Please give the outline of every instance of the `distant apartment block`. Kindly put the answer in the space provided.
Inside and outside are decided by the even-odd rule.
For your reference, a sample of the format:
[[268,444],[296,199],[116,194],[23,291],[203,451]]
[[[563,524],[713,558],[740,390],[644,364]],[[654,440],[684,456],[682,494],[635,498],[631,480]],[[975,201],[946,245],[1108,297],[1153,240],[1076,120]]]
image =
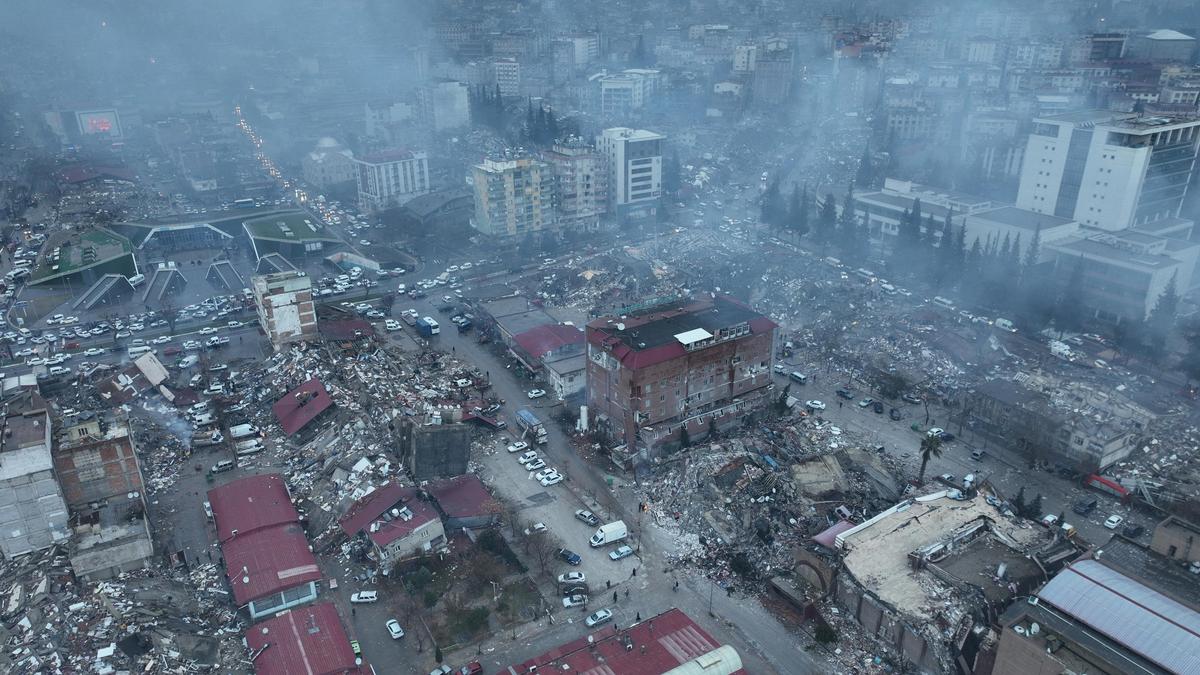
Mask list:
[[608,188],[608,175],[605,170],[604,159],[595,148],[576,139],[555,144],[551,150],[543,153],[543,159],[552,168],[555,184],[555,207],[559,225],[564,229],[593,230],[598,227],[601,216],[607,212]]
[[662,184],[662,161],[665,136],[653,132],[622,127],[617,127],[604,130],[597,138],[596,146],[604,159],[608,178],[607,183],[610,210],[621,224],[656,220],[661,206]]
[[335,139],[326,137],[319,140],[315,149],[301,158],[302,171],[305,182],[320,189],[339,184],[353,182],[356,175],[353,153],[339,144]]
[[356,158],[358,198],[360,208],[366,211],[375,211],[395,206],[400,206],[415,197],[430,192],[430,183],[427,153],[401,150],[391,150]]
[[472,175],[474,184],[475,210],[472,226],[481,233],[490,236],[519,236],[551,230],[555,227],[555,214],[553,204],[554,176],[549,164],[530,156],[503,160],[487,160],[473,167]]

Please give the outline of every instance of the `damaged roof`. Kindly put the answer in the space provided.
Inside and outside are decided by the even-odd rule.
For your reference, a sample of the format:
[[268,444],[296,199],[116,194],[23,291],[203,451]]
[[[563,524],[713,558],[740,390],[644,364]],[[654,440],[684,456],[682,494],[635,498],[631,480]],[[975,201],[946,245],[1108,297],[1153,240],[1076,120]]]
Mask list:
[[475,475],[468,474],[431,482],[426,488],[436,501],[442,512],[449,518],[461,518],[488,514],[487,505],[494,500],[493,496],[489,493],[481,480]]
[[297,673],[312,675],[349,675],[363,672],[355,663],[355,658],[348,636],[332,603],[324,602],[312,605],[290,609],[257,624],[246,632],[245,638],[251,653],[260,653],[254,661],[255,675],[291,675]]
[[[383,547],[394,541],[410,534],[425,524],[438,519],[438,515],[430,505],[417,497],[416,488],[401,486],[393,480],[374,490],[354,504],[338,522],[349,537],[365,531],[367,535],[376,545]],[[411,515],[410,519],[394,514],[390,521],[382,516],[393,508],[397,510],[407,508]],[[371,531],[371,524],[378,521],[380,525],[375,531]]]
[[332,406],[333,402],[323,384],[316,378],[312,378],[284,396],[273,404],[272,409],[286,436],[294,435],[321,413]]
[[680,336],[687,336],[688,341],[700,328],[712,335],[719,335],[723,330],[743,324],[749,324],[750,334],[755,335],[772,331],[777,327],[777,323],[726,295],[715,295],[687,304],[677,305],[667,310],[622,319],[608,318],[597,319],[588,324],[588,341],[597,346],[611,350],[612,355],[628,368],[641,368],[683,356],[688,352]]
[[577,327],[563,324],[543,325],[515,335],[514,339],[525,352],[535,359],[539,359],[546,354],[568,345],[584,344],[584,334]]

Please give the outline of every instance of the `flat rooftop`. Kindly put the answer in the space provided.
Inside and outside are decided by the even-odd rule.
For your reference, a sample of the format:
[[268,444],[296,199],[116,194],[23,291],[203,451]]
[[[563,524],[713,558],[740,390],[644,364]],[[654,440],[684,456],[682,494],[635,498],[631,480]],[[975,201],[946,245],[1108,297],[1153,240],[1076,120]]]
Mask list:
[[[1098,548],[1093,556],[1104,565],[1117,570],[1127,576],[1135,578],[1170,597],[1195,609],[1200,610],[1200,586],[1195,575],[1188,572],[1187,568],[1143,546],[1119,536],[1114,536],[1105,544]],[[1196,534],[1194,527],[1189,533]]]
[[311,241],[329,241],[333,242],[340,241],[328,231],[322,223],[303,212],[282,213],[244,221],[245,230],[252,238],[292,243]]
[[1014,206],[1006,206],[970,215],[970,218],[990,221],[1035,232],[1039,226],[1044,229],[1072,224],[1074,220],[1018,208]]
[[[63,237],[53,237],[43,249],[44,253],[32,275],[33,281],[43,281],[71,274],[115,259],[133,252],[133,245],[128,239],[104,228],[95,228],[81,234],[68,234]],[[49,257],[55,247],[60,248],[60,258],[56,263]]]
[[1089,239],[1081,239],[1059,244],[1051,244],[1052,248],[1077,255],[1082,255],[1089,259],[1105,261],[1132,268],[1139,268],[1144,271],[1151,272],[1170,266],[1179,265],[1178,261],[1166,256],[1160,256],[1137,253],[1117,248],[1107,244]]

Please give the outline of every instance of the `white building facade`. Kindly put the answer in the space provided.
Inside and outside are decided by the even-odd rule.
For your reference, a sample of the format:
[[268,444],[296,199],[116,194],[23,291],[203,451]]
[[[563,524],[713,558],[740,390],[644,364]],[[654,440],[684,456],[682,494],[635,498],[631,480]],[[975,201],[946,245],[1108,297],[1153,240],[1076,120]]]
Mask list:
[[357,171],[358,202],[361,209],[369,212],[402,205],[413,198],[431,192],[427,153],[394,150],[368,155],[354,160]]
[[633,222],[650,222],[658,219],[662,195],[663,148],[665,136],[650,131],[617,127],[604,130],[597,138],[597,149],[603,157],[607,171],[610,210],[621,224]]

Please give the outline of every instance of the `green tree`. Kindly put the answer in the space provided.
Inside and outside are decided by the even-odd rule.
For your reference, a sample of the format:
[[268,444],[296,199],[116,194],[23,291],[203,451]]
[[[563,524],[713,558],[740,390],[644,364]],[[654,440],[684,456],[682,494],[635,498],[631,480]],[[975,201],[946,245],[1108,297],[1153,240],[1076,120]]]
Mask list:
[[435,653],[434,657],[436,663],[442,663],[443,659],[443,655],[441,651],[440,646],[435,646]]
[[877,179],[870,150],[869,145],[864,147],[855,176],[854,183],[869,189],[874,186]]
[[1025,517],[1027,510],[1027,505],[1025,501],[1025,486],[1021,485],[1017,494],[1012,501],[1013,510],[1018,516]]
[[1174,324],[1178,308],[1179,300],[1176,285],[1176,279],[1177,275],[1173,275],[1164,289],[1157,299],[1147,319],[1147,341],[1153,353],[1162,353],[1169,333]]
[[1030,503],[1028,507],[1029,517],[1032,518],[1038,518],[1040,517],[1043,505],[1043,497],[1039,492]]
[[817,222],[817,240],[823,248],[833,242],[836,235],[837,215],[837,211],[835,203],[835,199],[832,193],[827,193],[824,200]]
[[685,448],[690,447],[692,441],[691,440],[690,435],[685,425],[681,428],[680,441],[680,445],[681,449]]
[[923,483],[927,465],[931,458],[941,457],[942,449],[942,442],[940,437],[927,435],[923,439],[920,446],[920,450],[921,462],[918,479],[918,483]]

